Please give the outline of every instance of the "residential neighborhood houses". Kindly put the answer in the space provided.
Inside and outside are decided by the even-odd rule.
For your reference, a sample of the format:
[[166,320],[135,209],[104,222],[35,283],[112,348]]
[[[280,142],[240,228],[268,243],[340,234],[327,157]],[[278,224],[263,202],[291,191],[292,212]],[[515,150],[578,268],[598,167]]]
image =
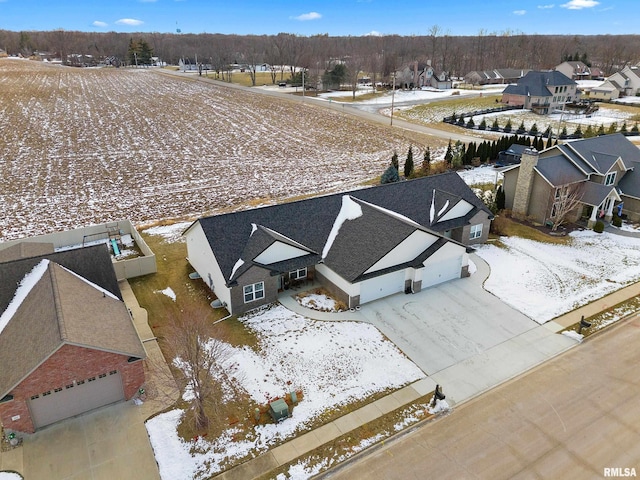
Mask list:
[[[197,218],[182,233],[192,274],[182,280],[203,282],[216,299],[209,306],[229,312],[220,321],[269,308],[299,289],[318,286],[352,313],[395,295],[410,296],[470,280],[477,267],[471,259],[476,248],[488,242],[496,205],[486,205],[456,171],[429,176]],[[155,257],[129,221],[82,230],[80,243],[67,240],[74,233],[62,232],[65,246],[47,237],[0,243],[0,383],[0,422],[7,433],[29,434],[105,406],[138,400],[147,385],[148,345],[137,330],[119,283],[135,276],[154,275]],[[508,166],[495,172],[495,188],[501,175],[505,208],[514,218],[546,231],[565,223],[577,223],[589,229],[621,219],[640,223],[640,151],[624,134],[616,133],[557,144],[539,151],[517,144],[500,153],[499,161]],[[546,115],[581,98],[577,82],[585,77],[599,78],[602,72],[568,60],[551,71],[504,69],[471,73],[466,80],[474,84],[510,83],[503,91],[501,102]],[[395,73],[398,88],[451,89],[453,82],[446,72],[433,70],[430,61],[411,63]],[[640,92],[632,80],[638,68],[627,67],[590,92],[592,99],[600,93],[634,95]],[[134,237],[140,258],[131,261],[123,256],[123,237]],[[390,323],[411,322],[401,314],[384,319]],[[183,72],[194,69],[185,57]],[[191,446],[202,445],[196,436]]]

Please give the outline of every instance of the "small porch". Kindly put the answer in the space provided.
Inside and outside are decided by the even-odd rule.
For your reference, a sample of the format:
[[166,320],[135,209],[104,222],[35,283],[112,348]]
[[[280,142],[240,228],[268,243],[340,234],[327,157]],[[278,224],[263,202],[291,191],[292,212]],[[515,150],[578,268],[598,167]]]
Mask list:
[[[588,228],[592,230],[598,220],[608,223],[612,220],[614,213],[614,208],[621,204],[621,197],[613,186],[607,186],[591,182],[587,182],[585,186],[585,190],[581,200],[584,206],[582,218],[586,218]],[[621,208],[615,213],[621,215],[622,211]]]

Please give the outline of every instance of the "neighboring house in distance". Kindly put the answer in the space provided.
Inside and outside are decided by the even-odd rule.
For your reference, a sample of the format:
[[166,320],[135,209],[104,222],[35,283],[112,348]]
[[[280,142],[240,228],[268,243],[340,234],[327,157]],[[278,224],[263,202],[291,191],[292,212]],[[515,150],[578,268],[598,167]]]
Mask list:
[[236,315],[277,300],[278,292],[287,288],[290,283],[309,278],[317,280],[350,308],[396,293],[407,291],[414,292],[448,280],[468,276],[468,245],[484,242],[488,235],[492,214],[455,172],[443,174],[277,205],[198,219],[185,232],[189,262],[230,312]]
[[0,386],[0,419],[6,429],[31,433],[39,428],[111,403],[132,398],[145,380],[143,361],[146,355],[127,308],[123,301],[107,247],[102,245],[55,252],[52,244],[38,243],[17,243],[0,250]]
[[409,89],[427,87],[443,90],[452,88],[452,81],[447,72],[441,71],[436,72],[432,66],[429,59],[424,65],[416,61],[406,65],[396,72],[396,87],[404,89]]
[[505,68],[500,69],[477,71],[473,71],[464,76],[465,83],[476,85],[506,84],[515,83],[530,71],[529,69],[522,69]]
[[564,61],[553,69],[562,73],[569,78],[575,80],[589,80],[593,79],[592,76],[591,68],[584,63],[580,61]]
[[541,151],[527,150],[523,153],[520,164],[504,170],[505,206],[516,214],[533,219],[543,225],[553,218],[561,195],[567,192],[568,186],[574,186],[581,204],[566,218],[572,222],[583,216],[588,217],[588,226],[592,227],[599,217],[609,222],[614,214],[613,208],[622,202],[622,211],[630,220],[640,221],[640,150],[621,133],[573,141]]
[[620,92],[618,88],[612,83],[608,81],[606,81],[596,87],[592,87],[585,91],[588,96],[589,100],[600,101],[604,101],[613,100],[619,98]]
[[507,86],[502,95],[502,103],[514,106],[521,106],[526,109],[530,109],[536,113],[543,114],[553,113],[556,109],[561,109],[564,104],[573,102],[579,99],[576,82],[558,71],[530,71],[515,84]]
[[614,98],[629,96],[635,96],[640,94],[640,67],[636,66],[627,66],[622,70],[611,75],[604,83],[601,87],[605,88],[615,88],[618,92],[617,97],[611,97]]

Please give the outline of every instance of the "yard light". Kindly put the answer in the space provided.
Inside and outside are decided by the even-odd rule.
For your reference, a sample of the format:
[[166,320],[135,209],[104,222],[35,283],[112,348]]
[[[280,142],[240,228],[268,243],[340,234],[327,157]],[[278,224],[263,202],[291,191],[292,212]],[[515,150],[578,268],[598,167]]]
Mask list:
[[443,394],[442,389],[442,388],[438,383],[435,388],[431,403],[431,406],[434,407],[437,401],[439,400],[443,400],[447,397]]

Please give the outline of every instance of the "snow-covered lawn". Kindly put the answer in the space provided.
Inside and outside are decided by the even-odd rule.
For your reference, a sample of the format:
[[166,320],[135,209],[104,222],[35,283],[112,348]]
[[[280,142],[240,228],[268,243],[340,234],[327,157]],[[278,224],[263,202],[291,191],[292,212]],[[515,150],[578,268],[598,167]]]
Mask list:
[[177,436],[176,427],[184,412],[176,410],[155,417],[147,422],[147,427],[163,479],[180,479],[205,478],[221,470],[227,461],[261,453],[280,442],[290,439],[307,428],[323,413],[335,407],[348,404],[388,389],[396,389],[426,376],[373,326],[355,322],[324,322],[312,321],[277,305],[253,312],[239,319],[249,328],[255,332],[259,339],[258,349],[236,348],[228,363],[228,375],[241,381],[240,388],[246,391],[257,404],[264,404],[270,399],[283,396],[293,389],[301,389],[304,397],[295,408],[292,417],[279,424],[270,424],[256,427],[248,440],[232,441],[236,427],[232,427],[219,439],[200,439],[194,443],[185,442]]
[[544,323],[559,315],[563,314],[634,282],[640,280],[640,239],[625,237],[608,233],[597,234],[592,231],[572,232],[570,244],[566,245],[543,243],[516,237],[500,237],[503,248],[490,244],[479,247],[476,253],[491,266],[491,273],[485,284],[486,289],[539,323]]
[[336,301],[328,295],[320,293],[311,293],[309,294],[296,296],[296,300],[303,306],[311,309],[328,312],[336,312],[341,311],[338,307]]

